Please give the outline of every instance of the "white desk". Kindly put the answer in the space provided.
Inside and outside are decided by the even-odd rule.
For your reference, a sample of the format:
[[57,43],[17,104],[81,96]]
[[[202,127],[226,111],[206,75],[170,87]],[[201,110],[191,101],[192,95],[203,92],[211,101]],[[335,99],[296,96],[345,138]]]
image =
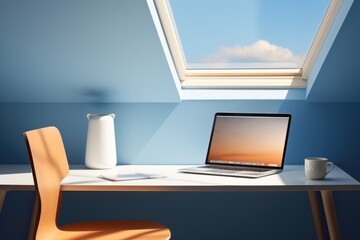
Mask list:
[[[65,191],[220,191],[308,191],[318,239],[324,239],[321,217],[319,210],[318,199],[318,192],[321,193],[325,213],[331,239],[340,239],[340,234],[337,222],[335,208],[332,195],[332,191],[356,191],[360,190],[360,183],[338,167],[337,167],[327,176],[326,180],[318,181],[307,180],[304,174],[304,165],[287,165],[282,173],[261,178],[253,179],[192,174],[187,174],[178,172],[178,168],[189,167],[182,165],[122,165],[110,170],[91,170],[87,169],[83,166],[72,166],[69,174],[62,183],[62,190]],[[34,185],[30,167],[29,165],[0,165],[0,210],[3,201],[6,195],[6,191],[17,190],[34,190]],[[125,173],[139,172],[144,173],[165,175],[165,178],[124,181],[119,181],[115,182],[97,178],[101,174],[110,172]]]

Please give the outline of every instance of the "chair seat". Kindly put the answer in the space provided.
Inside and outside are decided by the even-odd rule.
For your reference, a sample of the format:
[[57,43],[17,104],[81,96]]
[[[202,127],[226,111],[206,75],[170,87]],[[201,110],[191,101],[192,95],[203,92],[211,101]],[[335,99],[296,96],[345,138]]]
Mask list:
[[74,223],[69,224],[59,227],[59,231],[57,231],[52,239],[71,240],[89,239],[90,240],[96,239],[97,240],[132,240],[136,239],[157,240],[163,240],[170,239],[171,234],[168,228],[164,226],[159,223],[151,221],[131,220],[117,220],[113,221],[88,222],[84,222]]

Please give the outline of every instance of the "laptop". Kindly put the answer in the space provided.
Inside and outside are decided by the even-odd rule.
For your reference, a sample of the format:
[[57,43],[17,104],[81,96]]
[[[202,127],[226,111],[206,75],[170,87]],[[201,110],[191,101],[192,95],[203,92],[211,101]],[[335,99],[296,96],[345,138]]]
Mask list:
[[284,166],[285,153],[288,139],[291,118],[291,114],[237,113],[216,113],[214,119],[205,165],[180,169],[180,172],[240,177],[257,178],[281,172]]

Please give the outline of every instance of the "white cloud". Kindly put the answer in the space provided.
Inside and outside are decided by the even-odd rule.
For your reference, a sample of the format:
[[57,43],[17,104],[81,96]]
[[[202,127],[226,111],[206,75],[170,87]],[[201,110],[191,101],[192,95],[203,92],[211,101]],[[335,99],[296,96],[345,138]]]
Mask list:
[[281,65],[289,65],[301,67],[304,59],[299,56],[295,56],[289,49],[279,46],[272,44],[265,40],[259,40],[254,43],[250,45],[246,46],[238,45],[231,47],[221,46],[217,52],[208,56],[201,61],[203,63],[230,65],[234,63],[243,63],[247,64],[258,63],[268,64],[269,63]]

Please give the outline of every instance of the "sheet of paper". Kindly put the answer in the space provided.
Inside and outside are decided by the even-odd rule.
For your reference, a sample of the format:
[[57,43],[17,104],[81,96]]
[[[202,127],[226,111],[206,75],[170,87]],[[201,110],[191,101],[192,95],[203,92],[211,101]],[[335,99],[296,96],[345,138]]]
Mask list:
[[124,181],[131,180],[146,179],[163,178],[167,176],[156,174],[151,174],[134,172],[132,173],[116,173],[118,174],[111,173],[107,174],[99,175],[99,179],[100,178],[112,181]]

